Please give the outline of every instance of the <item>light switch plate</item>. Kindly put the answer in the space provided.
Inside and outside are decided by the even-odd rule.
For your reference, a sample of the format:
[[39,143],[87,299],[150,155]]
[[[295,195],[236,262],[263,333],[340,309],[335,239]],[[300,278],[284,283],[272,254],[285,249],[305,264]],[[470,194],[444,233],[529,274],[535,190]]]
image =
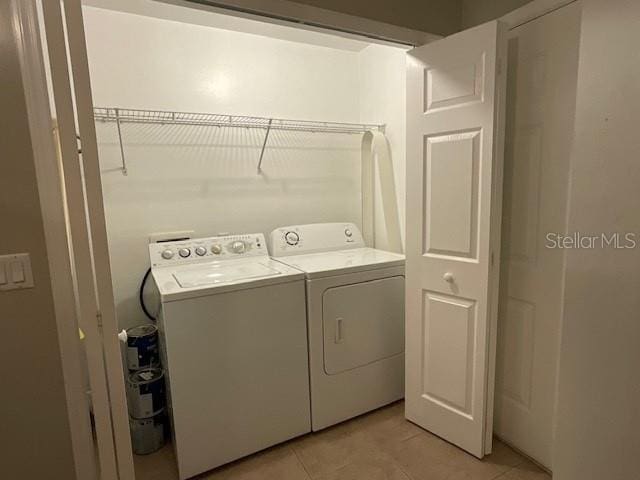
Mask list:
[[28,253],[20,253],[0,256],[0,291],[30,288],[34,287],[33,276],[31,266],[30,257]]

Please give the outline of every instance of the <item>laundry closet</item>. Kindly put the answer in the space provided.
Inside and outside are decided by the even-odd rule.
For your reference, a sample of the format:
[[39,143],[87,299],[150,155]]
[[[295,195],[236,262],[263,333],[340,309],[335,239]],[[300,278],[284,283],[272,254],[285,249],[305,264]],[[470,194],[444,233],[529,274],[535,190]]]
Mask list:
[[[180,478],[187,478],[288,439],[335,424],[404,397],[404,262],[402,254],[405,146],[404,69],[407,46],[263,23],[200,10],[142,1],[127,5],[92,1],[83,10],[116,313],[129,356],[140,356],[139,324],[158,323],[160,356],[149,371],[138,371],[139,361],[128,365],[129,412],[134,453],[149,454],[162,445],[160,423],[170,428]],[[336,248],[365,247],[372,251],[345,250],[344,265],[362,264],[363,273],[345,275],[346,287],[336,280],[317,291],[319,279],[307,282],[307,292],[318,292],[320,306],[307,305],[298,259],[266,260],[268,254],[289,255],[286,247],[319,256],[332,241]],[[256,280],[249,289],[208,298],[198,294],[198,285],[231,282],[224,276],[272,279],[271,288]],[[315,340],[312,309],[333,309],[330,329],[335,327],[333,354]],[[233,253],[253,257],[255,262],[229,274]],[[283,242],[269,234],[279,227],[323,223],[327,229],[298,227],[282,230]],[[205,266],[169,271],[163,266],[199,261]],[[212,259],[221,265],[199,277],[195,269],[205,270]],[[141,399],[145,395],[154,400],[142,417]],[[260,408],[254,411],[252,398],[260,397]],[[193,300],[183,299],[194,285]],[[167,286],[177,280],[176,292]]]
[[[112,304],[119,343],[104,340],[105,366],[95,343],[86,342],[92,391],[97,370],[105,368],[110,398],[94,409],[99,449],[126,463],[131,435],[138,478],[189,478],[287,440],[331,427],[404,398],[403,417],[479,458],[492,453],[493,432],[550,469],[561,284],[553,285],[558,297],[535,295],[527,285],[538,274],[562,278],[562,252],[548,252],[538,238],[542,229],[563,231],[568,169],[566,141],[555,134],[571,127],[577,55],[577,5],[523,24],[492,22],[418,46],[208,8],[202,5],[141,0],[84,0],[82,10],[90,86],[91,122],[95,128],[96,172],[85,166],[90,230],[104,222],[104,255],[93,273]],[[233,297],[233,279],[221,290],[231,301],[178,309],[177,304],[198,297],[203,280],[222,284],[223,269],[237,256],[254,261],[241,269],[262,294]],[[206,329],[221,311],[229,321],[239,311],[244,331],[225,324],[229,342]],[[354,299],[375,328],[353,327],[344,317]],[[253,367],[241,350],[246,342],[276,360]],[[284,334],[243,324],[262,315],[277,318]],[[202,373],[218,367],[224,373],[204,388],[197,385]],[[348,355],[327,356],[346,340],[362,339]],[[86,162],[92,156],[80,121],[78,148]],[[120,374],[133,386],[127,407],[116,378]],[[152,351],[148,373],[133,361]],[[123,373],[114,369],[115,344],[122,353]],[[136,403],[143,389],[153,398],[152,407]],[[141,354],[139,339],[150,331],[153,338]],[[200,261],[215,262],[215,271],[202,274]],[[247,417],[234,410],[234,391]],[[131,433],[123,426],[125,410],[131,417]],[[113,446],[100,445],[109,432],[113,432]],[[563,42],[544,41],[544,30]],[[167,268],[183,264],[190,268],[178,273]],[[215,356],[191,356],[211,349]]]

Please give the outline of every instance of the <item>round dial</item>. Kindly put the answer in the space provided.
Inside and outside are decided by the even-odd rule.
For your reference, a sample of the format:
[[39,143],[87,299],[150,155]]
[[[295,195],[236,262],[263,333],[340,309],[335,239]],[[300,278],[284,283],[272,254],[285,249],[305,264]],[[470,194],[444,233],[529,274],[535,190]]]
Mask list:
[[287,244],[294,246],[298,244],[300,239],[298,234],[296,232],[292,231],[287,231],[289,232],[286,232],[284,237]]
[[211,246],[211,250],[213,254],[219,255],[222,251],[222,246],[219,244],[215,244]]
[[347,228],[344,232],[347,237],[352,237],[353,234],[351,230]]
[[230,248],[233,253],[240,254],[244,253],[246,250],[246,246],[245,242],[239,240],[231,243]]
[[182,248],[178,250],[180,257],[185,258],[190,256],[191,252],[189,248]]
[[198,246],[197,248],[196,246],[195,253],[199,256],[204,256],[206,253],[206,248],[202,246]]
[[163,259],[169,260],[169,259],[173,258],[174,254],[173,250],[167,249],[163,251],[162,251],[161,255]]

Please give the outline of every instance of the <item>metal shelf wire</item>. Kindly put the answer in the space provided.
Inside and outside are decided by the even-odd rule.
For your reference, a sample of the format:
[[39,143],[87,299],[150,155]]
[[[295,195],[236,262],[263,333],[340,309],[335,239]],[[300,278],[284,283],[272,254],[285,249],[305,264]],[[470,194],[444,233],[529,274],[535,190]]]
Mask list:
[[258,172],[260,172],[264,153],[271,130],[278,130],[325,133],[352,134],[362,134],[372,130],[384,131],[384,124],[345,123],[341,122],[327,122],[247,116],[153,110],[134,109],[111,107],[94,107],[94,117],[96,121],[109,122],[116,122],[122,162],[122,174],[127,175],[126,161],[122,137],[121,123],[140,123],[149,124],[224,127],[262,129],[266,131],[258,163]]

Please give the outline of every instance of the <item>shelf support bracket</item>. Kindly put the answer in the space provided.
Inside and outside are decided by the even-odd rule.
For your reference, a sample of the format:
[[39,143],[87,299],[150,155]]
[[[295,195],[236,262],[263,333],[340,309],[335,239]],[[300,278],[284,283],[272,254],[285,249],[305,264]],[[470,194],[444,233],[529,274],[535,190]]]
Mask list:
[[128,174],[127,169],[122,136],[119,112],[119,108],[115,108],[115,114],[116,124],[119,142],[122,165],[121,168],[122,174],[126,176]]
[[264,139],[261,150],[258,164],[257,169],[258,173],[261,173],[262,171],[261,167],[266,146],[270,132],[273,119],[269,119]]

